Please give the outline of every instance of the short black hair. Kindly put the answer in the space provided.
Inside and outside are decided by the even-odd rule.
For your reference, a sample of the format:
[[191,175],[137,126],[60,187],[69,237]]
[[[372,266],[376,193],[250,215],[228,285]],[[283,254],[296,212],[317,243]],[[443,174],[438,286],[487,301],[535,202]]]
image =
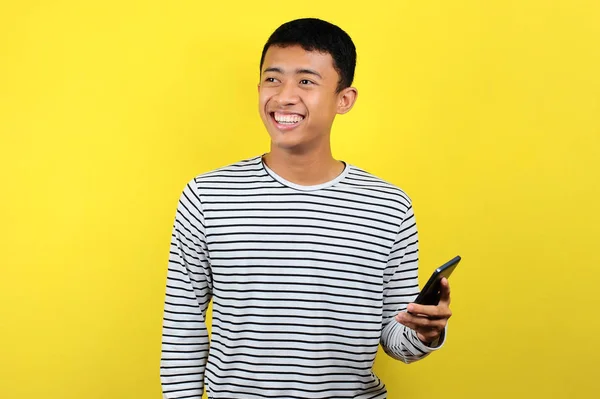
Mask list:
[[300,46],[307,51],[314,51],[331,54],[333,60],[334,68],[337,72],[340,78],[338,82],[337,93],[350,86],[353,82],[356,64],[356,51],[354,43],[348,34],[336,25],[316,18],[304,18],[294,20],[283,24],[273,32],[264,46],[260,62],[260,68],[261,74],[264,60],[267,51],[269,47],[274,46],[286,47],[296,45]]

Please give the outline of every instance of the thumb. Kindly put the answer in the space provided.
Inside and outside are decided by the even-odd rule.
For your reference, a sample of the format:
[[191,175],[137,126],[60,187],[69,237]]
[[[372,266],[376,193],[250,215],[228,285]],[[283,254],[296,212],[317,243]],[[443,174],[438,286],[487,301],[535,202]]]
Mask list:
[[450,287],[448,279],[444,277],[445,278],[442,278],[440,282],[441,286],[440,293],[440,299],[439,304],[446,303],[444,304],[449,305],[451,300],[450,297]]

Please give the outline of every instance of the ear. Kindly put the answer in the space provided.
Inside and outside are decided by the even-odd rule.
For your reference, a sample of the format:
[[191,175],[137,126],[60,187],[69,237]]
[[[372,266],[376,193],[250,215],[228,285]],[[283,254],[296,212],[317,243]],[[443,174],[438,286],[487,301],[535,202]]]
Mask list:
[[338,94],[338,98],[337,113],[340,114],[344,114],[351,110],[355,103],[358,95],[357,89],[353,87],[349,87],[344,89]]
[[257,84],[257,90],[260,94],[260,84],[261,83]]

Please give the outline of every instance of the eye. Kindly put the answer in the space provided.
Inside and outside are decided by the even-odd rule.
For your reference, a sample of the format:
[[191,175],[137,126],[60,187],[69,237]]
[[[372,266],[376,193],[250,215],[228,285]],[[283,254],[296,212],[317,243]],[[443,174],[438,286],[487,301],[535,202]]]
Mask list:
[[272,77],[267,77],[265,80],[265,82],[272,83],[276,82],[276,78]]
[[308,85],[313,84],[313,82],[307,79],[303,79],[299,82],[303,85]]

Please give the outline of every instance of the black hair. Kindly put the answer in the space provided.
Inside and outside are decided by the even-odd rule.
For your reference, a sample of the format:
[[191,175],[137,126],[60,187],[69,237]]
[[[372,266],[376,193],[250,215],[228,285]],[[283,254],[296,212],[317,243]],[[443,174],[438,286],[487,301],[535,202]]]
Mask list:
[[283,24],[273,32],[264,46],[260,62],[260,66],[261,74],[264,60],[267,51],[270,46],[277,46],[284,47],[298,45],[307,51],[314,51],[331,54],[333,61],[333,65],[339,76],[337,91],[338,92],[352,85],[354,77],[356,62],[356,51],[354,43],[348,34],[337,26],[328,22],[314,18],[305,18],[303,19],[297,19]]

